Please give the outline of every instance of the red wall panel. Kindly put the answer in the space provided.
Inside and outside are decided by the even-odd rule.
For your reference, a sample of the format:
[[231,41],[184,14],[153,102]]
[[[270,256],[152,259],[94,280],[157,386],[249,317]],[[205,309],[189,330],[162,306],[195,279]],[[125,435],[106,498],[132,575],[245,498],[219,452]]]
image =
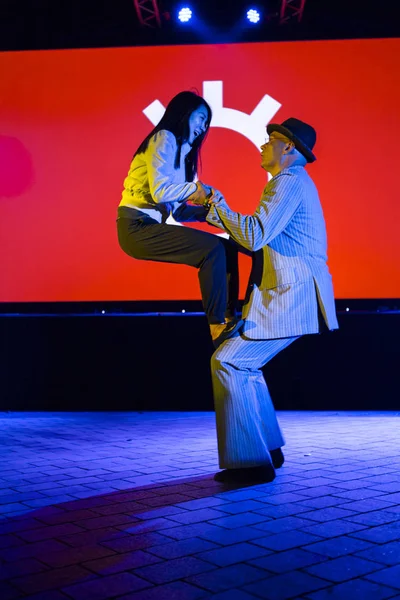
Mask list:
[[[199,299],[197,272],[189,267],[136,261],[124,255],[118,246],[115,225],[116,211],[131,156],[153,125],[142,111],[157,98],[165,105],[178,90],[197,88],[202,93],[203,81],[223,81],[223,106],[250,114],[266,93],[282,105],[272,120],[280,122],[292,115],[313,124],[319,134],[315,150],[318,160],[307,168],[318,186],[328,226],[329,260],[337,298],[400,298],[400,203],[397,190],[400,129],[400,86],[395,84],[400,68],[400,39],[389,39],[104,49],[1,53],[0,58],[0,230],[1,258],[0,301],[45,301]],[[212,127],[203,149],[201,179],[223,191],[231,208],[250,214],[257,205],[266,178],[256,146],[239,133],[220,127]],[[249,258],[241,259],[243,294],[249,269]],[[216,231],[205,224],[199,228]]]

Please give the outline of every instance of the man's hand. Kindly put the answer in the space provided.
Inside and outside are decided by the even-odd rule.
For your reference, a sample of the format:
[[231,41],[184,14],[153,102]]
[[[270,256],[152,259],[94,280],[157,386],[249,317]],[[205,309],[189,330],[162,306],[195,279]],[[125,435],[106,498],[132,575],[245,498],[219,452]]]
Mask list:
[[217,204],[222,201],[225,201],[224,197],[220,191],[212,189],[212,194],[208,197],[207,202],[209,205],[216,204]]
[[209,197],[213,191],[211,187],[204,184],[200,181],[196,181],[196,191],[187,198],[186,200],[196,205],[206,205]]
[[190,203],[203,206],[209,209],[212,204],[217,204],[220,202],[225,200],[221,192],[205,184],[200,181],[196,183],[197,188],[195,192],[190,196],[187,199]]

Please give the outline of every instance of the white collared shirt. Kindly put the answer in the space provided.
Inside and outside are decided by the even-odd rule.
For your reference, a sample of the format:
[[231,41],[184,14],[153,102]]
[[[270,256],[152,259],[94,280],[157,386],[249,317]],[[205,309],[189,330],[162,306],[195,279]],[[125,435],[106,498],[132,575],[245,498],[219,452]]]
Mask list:
[[185,159],[191,148],[189,143],[182,144],[179,165],[178,169],[174,167],[177,148],[177,143],[174,134],[166,130],[161,130],[152,136],[145,152],[135,156],[131,163],[128,175],[124,181],[124,188],[121,201],[119,206],[126,206],[140,210],[159,222],[163,222],[181,206],[182,202],[196,190],[196,183],[186,181],[185,164]]

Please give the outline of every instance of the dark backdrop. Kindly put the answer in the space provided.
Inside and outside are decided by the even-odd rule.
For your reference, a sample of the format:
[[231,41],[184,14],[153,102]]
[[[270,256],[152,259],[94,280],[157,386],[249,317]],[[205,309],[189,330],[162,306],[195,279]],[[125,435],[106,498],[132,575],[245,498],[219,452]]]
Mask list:
[[279,13],[282,0],[262,0],[253,4],[266,7],[264,17],[258,26],[246,26],[242,18],[251,3],[246,0],[192,0],[188,2],[203,23],[203,28],[177,25],[175,18],[177,5],[182,4],[176,0],[158,0],[162,22],[162,28],[140,27],[133,0],[68,0],[56,2],[52,0],[2,0],[0,4],[0,49],[7,50],[98,47],[239,42],[308,39],[374,38],[399,36],[398,1],[380,2],[376,0],[306,0],[302,22],[292,19],[283,25],[279,25]]
[[[213,408],[209,364],[213,350],[205,317],[197,316],[4,316],[0,317],[1,370],[0,410],[209,410]],[[340,331],[304,337],[276,357],[264,370],[277,409],[348,410],[397,410],[400,404],[398,339],[400,331],[400,314],[374,313],[339,313]]]

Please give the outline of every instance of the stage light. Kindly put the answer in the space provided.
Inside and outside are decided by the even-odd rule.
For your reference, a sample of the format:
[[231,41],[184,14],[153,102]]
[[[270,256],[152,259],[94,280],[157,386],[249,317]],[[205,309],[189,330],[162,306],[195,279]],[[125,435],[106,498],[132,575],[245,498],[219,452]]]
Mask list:
[[192,10],[188,7],[184,7],[179,10],[178,14],[178,18],[181,23],[185,23],[189,22],[193,15]]
[[247,12],[247,19],[251,22],[249,23],[255,24],[259,22],[261,17],[259,11],[253,8],[254,9],[249,9]]

